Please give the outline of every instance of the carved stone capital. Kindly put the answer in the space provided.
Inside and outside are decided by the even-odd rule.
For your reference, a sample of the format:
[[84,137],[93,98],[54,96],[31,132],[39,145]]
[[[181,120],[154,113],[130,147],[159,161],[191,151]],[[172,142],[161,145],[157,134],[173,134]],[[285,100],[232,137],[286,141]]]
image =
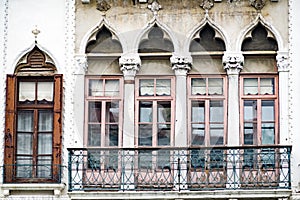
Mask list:
[[235,74],[239,74],[239,73],[243,68],[244,60],[244,56],[240,53],[226,53],[226,51],[223,57],[223,60],[222,60],[224,68],[227,72],[228,75]]
[[88,68],[87,57],[86,55],[77,55],[76,54],[75,59],[80,71],[86,72]]
[[191,70],[192,66],[192,57],[189,55],[185,55],[187,56],[173,54],[170,59],[171,64],[172,66],[172,70],[174,70],[176,75],[185,75]]
[[141,65],[141,60],[138,54],[125,54],[127,55],[122,55],[119,59],[120,70],[122,71],[125,77],[134,77],[139,70]]
[[289,71],[289,65],[288,56],[288,52],[278,52],[276,57],[277,63],[277,67],[279,72],[284,72],[285,70],[285,72]]

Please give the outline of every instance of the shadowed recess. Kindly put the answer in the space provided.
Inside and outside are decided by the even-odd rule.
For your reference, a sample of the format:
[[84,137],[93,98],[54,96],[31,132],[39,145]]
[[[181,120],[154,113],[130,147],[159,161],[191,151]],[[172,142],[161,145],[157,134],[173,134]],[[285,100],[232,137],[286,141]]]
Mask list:
[[277,51],[278,49],[278,45],[276,40],[270,37],[268,37],[268,33],[265,27],[260,23],[258,23],[254,28],[251,33],[251,37],[244,39],[244,40],[242,44],[242,51]]
[[148,37],[140,42],[138,52],[141,53],[161,52],[174,52],[174,47],[172,43],[169,39],[165,38],[164,37],[165,34],[162,29],[155,24],[150,30],[148,34]]
[[113,39],[113,36],[111,32],[104,26],[97,32],[96,36],[96,40],[93,40],[89,41],[86,47],[86,53],[122,53],[122,47],[119,41],[115,39]]
[[224,41],[220,38],[216,37],[216,33],[214,29],[207,23],[206,24],[203,28],[202,28],[200,32],[197,32],[190,44],[190,46],[189,51],[192,52],[211,51],[225,51],[225,45]]

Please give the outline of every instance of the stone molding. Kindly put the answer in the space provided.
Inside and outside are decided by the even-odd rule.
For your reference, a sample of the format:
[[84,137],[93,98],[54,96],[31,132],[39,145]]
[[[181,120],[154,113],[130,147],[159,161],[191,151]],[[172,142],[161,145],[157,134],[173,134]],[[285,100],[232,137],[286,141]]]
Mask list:
[[172,66],[172,70],[174,70],[176,75],[185,75],[191,70],[192,66],[192,57],[189,55],[178,55],[174,54],[170,57],[170,61]]
[[124,77],[134,77],[139,70],[141,65],[141,60],[138,54],[125,54],[127,55],[122,55],[119,59],[119,63],[120,69],[123,73]]
[[278,52],[276,58],[278,71],[281,72],[287,72],[289,71],[289,67],[288,52]]
[[229,52],[225,52],[222,59],[223,64],[224,68],[227,72],[228,75],[238,75],[241,70],[243,69],[244,61],[244,55],[243,57],[242,53]]

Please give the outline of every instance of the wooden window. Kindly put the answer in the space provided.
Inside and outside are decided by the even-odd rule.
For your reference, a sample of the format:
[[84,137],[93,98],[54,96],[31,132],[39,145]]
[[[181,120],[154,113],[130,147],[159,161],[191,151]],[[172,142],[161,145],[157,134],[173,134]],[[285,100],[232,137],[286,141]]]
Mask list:
[[5,182],[60,182],[61,149],[61,115],[62,105],[61,101],[62,91],[62,76],[59,75],[45,77],[25,77],[7,76],[6,122],[5,149]]
[[116,146],[116,147],[121,145],[121,131],[122,109],[122,92],[121,88],[122,80],[120,77],[98,77],[92,76],[86,78],[86,110],[85,114],[86,124],[85,145],[88,147],[105,147]]
[[240,95],[241,93],[241,120],[242,126],[241,134],[242,132],[241,139],[242,143],[246,145],[263,145],[278,144],[278,93],[277,84],[278,78],[276,75],[254,76],[245,76],[241,76]]
[[[188,128],[189,136],[189,145],[193,147],[200,147],[198,146],[206,147],[221,146],[225,145],[227,140],[226,136],[227,124],[227,85],[225,76],[201,76],[191,75],[188,79],[188,96],[189,100],[188,103],[189,111],[188,118],[189,124]],[[222,168],[224,164],[220,164],[223,159],[223,155],[222,150],[212,150],[208,151],[204,150],[193,150],[191,153],[191,167],[199,168],[208,168],[207,163],[205,160],[210,161],[210,168]]]

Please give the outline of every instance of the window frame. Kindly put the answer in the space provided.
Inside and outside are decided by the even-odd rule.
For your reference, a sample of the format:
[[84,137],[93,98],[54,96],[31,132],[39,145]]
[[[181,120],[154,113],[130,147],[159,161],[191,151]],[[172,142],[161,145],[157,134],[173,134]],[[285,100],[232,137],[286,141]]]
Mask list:
[[[239,89],[240,97],[240,141],[241,145],[245,145],[244,142],[244,107],[244,101],[250,100],[254,100],[257,101],[257,121],[256,119],[257,125],[257,130],[256,137],[258,137],[252,140],[256,141],[254,140],[256,139],[257,143],[252,145],[262,145],[262,133],[261,129],[262,119],[262,106],[261,102],[263,101],[270,100],[274,101],[274,124],[275,128],[274,133],[274,145],[279,144],[279,93],[278,86],[279,82],[279,78],[277,73],[273,73],[271,74],[241,74],[239,80],[240,84],[239,85],[240,91]],[[259,80],[263,78],[274,78],[274,94],[260,94],[259,91],[258,92],[258,94],[244,94],[244,79],[246,79],[247,78],[256,78]],[[258,82],[258,90],[259,90],[260,85],[258,80]],[[253,132],[253,137],[254,137],[254,133]]]

